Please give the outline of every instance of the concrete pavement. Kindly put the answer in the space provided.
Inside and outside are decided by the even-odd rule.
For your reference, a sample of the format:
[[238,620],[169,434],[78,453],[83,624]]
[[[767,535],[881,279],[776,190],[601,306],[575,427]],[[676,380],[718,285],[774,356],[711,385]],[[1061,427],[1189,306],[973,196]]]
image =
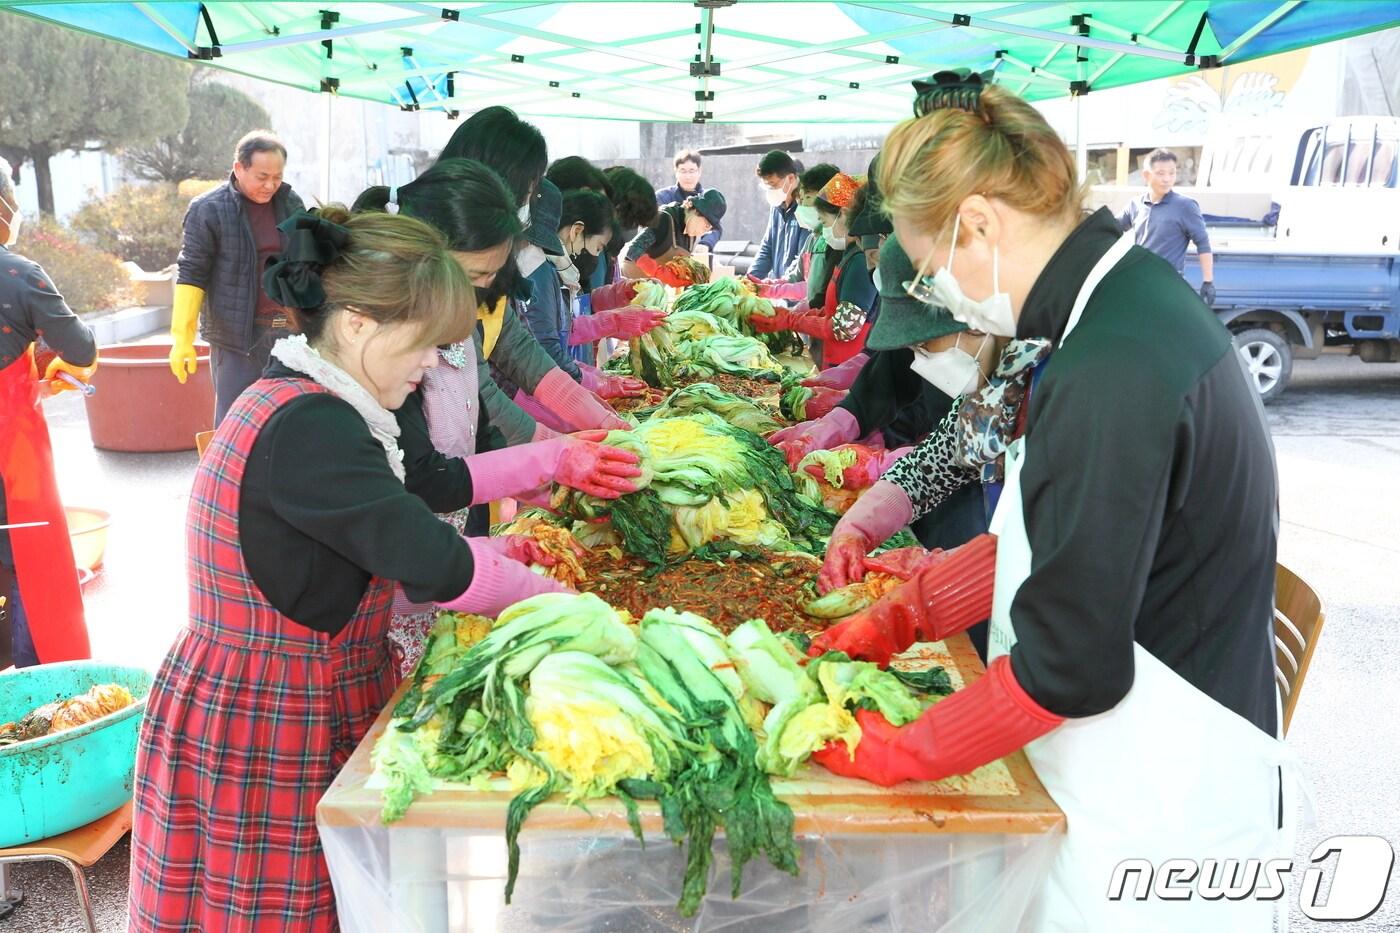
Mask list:
[[[1275,438],[1281,484],[1280,559],[1320,592],[1328,618],[1289,737],[1312,781],[1317,824],[1300,832],[1295,880],[1317,843],[1335,834],[1377,834],[1400,846],[1400,676],[1400,452],[1400,365],[1367,365],[1348,357],[1299,362],[1290,388],[1268,411]],[[66,502],[107,508],[113,515],[106,567],[86,591],[94,649],[98,657],[155,667],[184,618],[183,534],[185,505],[196,454],[120,454],[95,451],[89,443],[81,399],[69,392],[46,403]],[[11,873],[29,901],[0,927],[0,933],[78,930],[70,880],[54,866],[25,866]],[[127,852],[124,842],[89,872],[102,931],[123,930]],[[1400,929],[1400,879],[1392,879],[1388,898],[1378,913],[1358,924],[1327,924],[1332,929],[1375,931]],[[1294,929],[1313,928],[1297,911],[1295,882]]]

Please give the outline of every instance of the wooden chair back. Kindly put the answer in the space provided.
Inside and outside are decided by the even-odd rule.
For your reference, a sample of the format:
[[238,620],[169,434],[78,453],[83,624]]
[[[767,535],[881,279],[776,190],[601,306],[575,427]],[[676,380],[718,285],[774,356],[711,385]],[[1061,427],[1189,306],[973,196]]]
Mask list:
[[1276,653],[1275,676],[1283,702],[1285,735],[1289,726],[1324,623],[1324,612],[1320,599],[1310,586],[1282,564],[1277,564],[1274,637]]

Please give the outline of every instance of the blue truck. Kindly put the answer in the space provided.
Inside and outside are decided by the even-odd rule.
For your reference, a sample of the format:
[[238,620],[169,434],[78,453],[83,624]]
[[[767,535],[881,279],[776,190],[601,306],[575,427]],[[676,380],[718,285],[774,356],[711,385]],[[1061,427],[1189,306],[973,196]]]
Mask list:
[[[1369,363],[1400,362],[1400,141],[1400,120],[1392,117],[1349,117],[1292,132],[1265,125],[1256,133],[1236,133],[1205,151],[1197,186],[1180,192],[1201,202],[1211,237],[1216,293],[1213,309],[1230,331],[1264,401],[1277,398],[1287,386],[1295,360],[1313,359],[1324,353],[1352,354]],[[1184,272],[1191,284],[1200,286],[1201,271],[1193,249]]]

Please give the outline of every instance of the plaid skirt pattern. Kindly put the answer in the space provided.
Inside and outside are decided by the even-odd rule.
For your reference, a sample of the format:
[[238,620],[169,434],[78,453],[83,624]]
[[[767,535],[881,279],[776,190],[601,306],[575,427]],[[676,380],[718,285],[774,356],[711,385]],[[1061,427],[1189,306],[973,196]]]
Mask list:
[[236,401],[199,465],[190,504],[187,532],[192,617],[161,666],[151,692],[139,741],[131,854],[130,929],[134,931],[324,931],[337,929],[334,896],[315,825],[315,805],[388,699],[396,683],[386,643],[393,584],[373,579],[351,623],[334,639],[287,619],[267,602],[250,577],[239,546],[238,499],[246,460],[261,427],[276,410],[304,393],[325,391],[305,380],[277,379],[258,382]]

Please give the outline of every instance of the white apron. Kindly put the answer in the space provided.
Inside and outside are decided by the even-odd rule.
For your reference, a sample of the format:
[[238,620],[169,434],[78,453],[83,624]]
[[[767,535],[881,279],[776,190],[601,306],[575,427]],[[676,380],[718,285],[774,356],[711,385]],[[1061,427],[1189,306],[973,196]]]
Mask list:
[[[1024,749],[1036,772],[1069,821],[1065,841],[1046,881],[1039,919],[1039,929],[1075,931],[1229,931],[1235,933],[1271,930],[1276,902],[1221,899],[1206,901],[1194,889],[1190,900],[1132,899],[1138,876],[1129,875],[1125,899],[1115,903],[1107,897],[1115,866],[1124,859],[1146,859],[1156,868],[1169,859],[1206,860],[1292,858],[1292,790],[1285,799],[1285,831],[1278,830],[1280,766],[1290,779],[1295,774],[1289,749],[1194,687],[1135,643],[1133,687],[1115,708],[1095,716],[1068,720]],[[1031,568],[1031,553],[1024,522],[1020,477],[1025,461],[1024,437],[1009,445],[1005,460],[1005,484],[989,529],[999,537],[988,659],[1008,653],[1017,640],[1010,619],[1010,605]],[[1061,345],[1075,327],[1093,290],[1133,244],[1128,233],[1095,266],[1076,298]]]

